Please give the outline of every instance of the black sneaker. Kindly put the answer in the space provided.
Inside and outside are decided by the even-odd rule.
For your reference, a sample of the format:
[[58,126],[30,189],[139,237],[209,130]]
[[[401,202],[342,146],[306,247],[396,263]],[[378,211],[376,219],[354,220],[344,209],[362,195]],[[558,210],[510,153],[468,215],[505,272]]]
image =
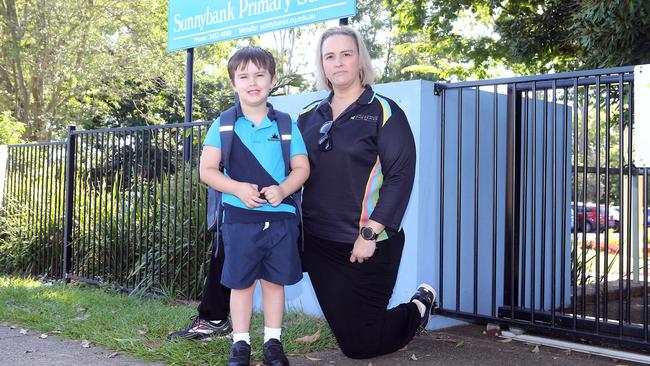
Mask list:
[[289,366],[289,362],[284,352],[281,342],[273,337],[263,345],[264,362],[266,366]]
[[421,303],[425,305],[425,313],[421,320],[421,321],[415,334],[420,334],[425,330],[428,323],[430,315],[433,311],[436,299],[436,292],[434,288],[428,284],[422,283],[417,289],[414,295],[412,296],[411,301],[416,300],[420,301]]
[[192,320],[188,326],[178,331],[168,335],[168,340],[179,339],[201,340],[214,337],[217,338],[222,338],[227,337],[231,334],[232,330],[230,323],[227,319],[219,321],[212,321],[201,319],[198,315],[191,318]]
[[251,350],[251,346],[243,340],[237,342],[232,345],[228,361],[227,366],[249,366],[250,362]]

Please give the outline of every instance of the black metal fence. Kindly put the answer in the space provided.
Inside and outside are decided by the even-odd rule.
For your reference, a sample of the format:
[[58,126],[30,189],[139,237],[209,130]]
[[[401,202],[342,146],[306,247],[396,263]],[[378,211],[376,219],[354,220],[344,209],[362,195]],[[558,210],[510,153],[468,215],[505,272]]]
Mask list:
[[28,228],[24,236],[29,238],[32,266],[16,265],[16,269],[33,274],[97,283],[112,284],[123,289],[166,294],[181,298],[197,298],[200,294],[210,253],[211,234],[205,228],[205,186],[199,182],[198,165],[202,142],[210,122],[185,124],[81,131],[70,129],[67,143],[19,145],[9,147],[9,161],[4,195],[5,209],[20,228]]
[[648,169],[635,168],[632,161],[634,75],[632,67],[438,85],[437,92],[441,96],[440,195],[440,229],[439,265],[441,313],[457,318],[498,322],[533,329],[540,332],[613,343],[648,351]]
[[2,220],[2,236],[8,247],[0,259],[3,268],[14,271],[57,278],[61,278],[63,273],[62,251],[63,231],[65,152],[65,143],[52,143],[12,145],[7,147],[6,175],[5,175],[3,203],[0,207],[0,220]]

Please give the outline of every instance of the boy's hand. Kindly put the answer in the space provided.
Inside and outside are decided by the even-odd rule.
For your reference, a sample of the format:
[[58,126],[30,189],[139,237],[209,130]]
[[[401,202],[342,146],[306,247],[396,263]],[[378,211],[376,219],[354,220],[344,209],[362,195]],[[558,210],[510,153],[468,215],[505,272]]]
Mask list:
[[260,193],[258,190],[258,186],[255,184],[240,182],[236,191],[235,195],[243,202],[246,207],[250,208],[254,208],[261,207],[266,201],[260,197]]
[[271,186],[265,187],[259,192],[265,196],[267,202],[274,207],[278,206],[286,197],[281,187],[277,185],[273,185]]

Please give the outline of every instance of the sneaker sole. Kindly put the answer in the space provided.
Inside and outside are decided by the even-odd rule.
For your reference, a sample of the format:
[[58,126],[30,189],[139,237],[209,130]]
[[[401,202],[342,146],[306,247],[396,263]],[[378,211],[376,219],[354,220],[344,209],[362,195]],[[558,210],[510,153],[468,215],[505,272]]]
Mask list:
[[424,288],[433,294],[433,298],[432,305],[430,310],[430,314],[433,314],[435,309],[438,307],[437,304],[437,291],[430,285],[426,283],[423,283],[418,286],[418,287],[422,287]]

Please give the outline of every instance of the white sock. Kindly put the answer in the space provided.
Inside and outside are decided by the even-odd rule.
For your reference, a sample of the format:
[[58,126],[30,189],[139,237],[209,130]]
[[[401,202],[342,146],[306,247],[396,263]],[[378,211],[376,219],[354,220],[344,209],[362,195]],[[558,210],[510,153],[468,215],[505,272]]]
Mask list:
[[420,301],[416,299],[410,301],[416,304],[420,313],[421,317],[424,317],[426,309],[426,306]]
[[233,344],[239,341],[244,341],[248,344],[250,345],[250,336],[249,332],[244,332],[246,333],[233,333],[232,336]]
[[279,342],[281,335],[282,328],[270,328],[265,326],[264,331],[264,343],[268,342],[270,339],[274,338],[278,340]]

